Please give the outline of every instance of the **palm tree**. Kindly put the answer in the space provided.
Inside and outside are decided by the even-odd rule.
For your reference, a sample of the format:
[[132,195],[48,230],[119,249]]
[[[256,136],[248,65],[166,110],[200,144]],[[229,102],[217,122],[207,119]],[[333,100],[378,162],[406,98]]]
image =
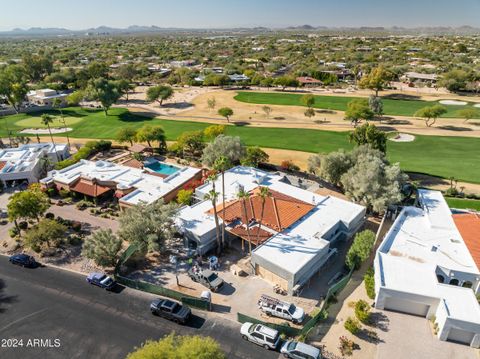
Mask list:
[[212,203],[214,213],[214,217],[216,229],[217,250],[217,254],[220,254],[221,250],[220,232],[219,227],[220,227],[218,218],[217,205],[216,203],[218,198],[219,193],[217,192],[216,191],[215,186],[215,182],[217,178],[217,174],[211,174],[207,179],[207,181],[212,183],[212,190],[211,190],[206,194],[205,198],[206,200],[210,200]]
[[66,125],[65,117],[63,113],[62,106],[63,102],[59,98],[55,98],[53,101],[53,107],[59,109],[63,125],[64,125],[65,132],[67,139],[68,147],[70,147],[69,137],[68,132]]
[[54,144],[54,149],[57,160],[58,163],[59,161],[58,154],[57,154],[55,145],[52,134],[51,130],[50,125],[53,121],[53,120],[52,116],[49,115],[44,113],[41,117],[41,122],[42,124],[47,126],[51,139],[53,146]]
[[[249,251],[250,257],[252,252],[251,241],[249,225],[249,221],[248,217],[246,203],[248,199],[249,201],[250,195],[250,193],[249,193],[242,188],[241,188],[237,194],[237,197],[242,201],[242,205],[243,213],[245,217],[245,222],[247,234],[247,236],[249,244]],[[242,252],[244,249],[244,243],[242,239]]]
[[[222,218],[225,219],[225,177],[224,175],[227,170],[232,167],[231,162],[228,158],[224,156],[220,156],[215,162],[213,168],[217,171],[221,173],[222,183]],[[222,227],[222,245],[225,246],[225,225],[223,220]]]
[[268,187],[262,186],[259,189],[259,194],[257,194],[261,197],[262,201],[262,204],[260,217],[256,241],[256,245],[258,245],[260,236],[260,232],[264,215],[264,211],[266,199],[267,197],[271,197],[271,192],[270,192]]

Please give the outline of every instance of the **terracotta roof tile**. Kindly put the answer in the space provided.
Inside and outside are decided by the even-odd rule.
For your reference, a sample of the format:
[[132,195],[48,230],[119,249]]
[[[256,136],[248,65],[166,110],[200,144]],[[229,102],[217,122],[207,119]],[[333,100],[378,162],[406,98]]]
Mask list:
[[122,165],[130,167],[139,169],[143,169],[144,167],[143,163],[135,159],[130,159],[122,163]]
[[455,223],[462,237],[478,268],[480,269],[480,214],[468,213],[464,214],[454,214],[453,217]]
[[87,195],[93,197],[97,197],[111,190],[111,188],[93,183],[92,182],[81,179],[80,179],[72,186],[70,186],[70,190]]
[[0,161],[0,170],[4,168],[7,163],[6,161]]
[[[271,237],[272,235],[273,234],[267,231],[262,228],[256,227],[252,227],[254,228],[250,228],[250,237],[252,244],[256,245],[261,244]],[[229,230],[229,232],[240,237],[245,240],[248,241],[248,234],[246,228],[243,226],[237,226]],[[260,233],[258,240],[258,244],[257,241],[257,234]]]

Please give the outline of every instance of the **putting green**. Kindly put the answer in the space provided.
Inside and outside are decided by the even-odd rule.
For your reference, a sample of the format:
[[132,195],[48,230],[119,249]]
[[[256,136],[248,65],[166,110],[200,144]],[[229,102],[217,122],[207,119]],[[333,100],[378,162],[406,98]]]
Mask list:
[[[47,128],[47,126],[41,123],[41,117],[30,117],[17,121],[16,124],[18,126],[28,128]],[[65,122],[67,127],[80,122],[84,119],[81,117],[65,117]],[[63,120],[62,122],[60,116],[53,117],[53,121],[50,125],[51,128],[58,127],[64,127]]]

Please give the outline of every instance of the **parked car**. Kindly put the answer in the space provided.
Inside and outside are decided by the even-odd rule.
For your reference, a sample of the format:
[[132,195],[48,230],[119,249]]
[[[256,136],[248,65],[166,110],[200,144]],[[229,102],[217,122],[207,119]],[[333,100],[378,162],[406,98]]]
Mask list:
[[276,330],[260,324],[254,324],[249,322],[245,322],[241,327],[240,331],[244,340],[247,340],[252,342],[263,347],[268,350],[272,349],[274,350],[278,348],[281,339],[278,331]]
[[103,273],[91,273],[87,276],[86,281],[91,284],[98,286],[107,290],[111,290],[116,284],[116,282],[110,277]]
[[150,305],[150,309],[152,314],[160,316],[178,323],[185,324],[191,316],[191,309],[176,302],[171,300],[163,299],[157,299],[152,301]]
[[9,257],[9,259],[10,263],[30,268],[35,268],[39,266],[39,264],[34,258],[34,257],[21,253],[23,254],[16,254]]
[[305,313],[303,309],[295,306],[295,305],[264,294],[260,298],[258,302],[259,308],[265,313],[270,316],[274,316],[288,320],[289,320],[295,323],[302,323],[305,317]]
[[224,283],[223,279],[218,276],[217,274],[210,270],[200,270],[195,268],[197,267],[192,267],[188,272],[189,277],[195,282],[197,282],[203,285],[209,289],[214,292],[218,291],[218,289],[222,287]]
[[286,358],[299,359],[321,359],[322,357],[321,353],[319,349],[310,345],[304,343],[293,341],[286,341],[282,346],[280,351]]

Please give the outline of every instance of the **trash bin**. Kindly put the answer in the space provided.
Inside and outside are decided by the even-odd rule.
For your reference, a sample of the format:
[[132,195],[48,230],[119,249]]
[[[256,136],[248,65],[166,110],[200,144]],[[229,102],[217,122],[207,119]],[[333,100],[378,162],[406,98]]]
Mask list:
[[209,291],[203,291],[200,296],[202,300],[208,303],[208,305],[207,309],[210,311],[212,310],[211,307],[211,292]]

